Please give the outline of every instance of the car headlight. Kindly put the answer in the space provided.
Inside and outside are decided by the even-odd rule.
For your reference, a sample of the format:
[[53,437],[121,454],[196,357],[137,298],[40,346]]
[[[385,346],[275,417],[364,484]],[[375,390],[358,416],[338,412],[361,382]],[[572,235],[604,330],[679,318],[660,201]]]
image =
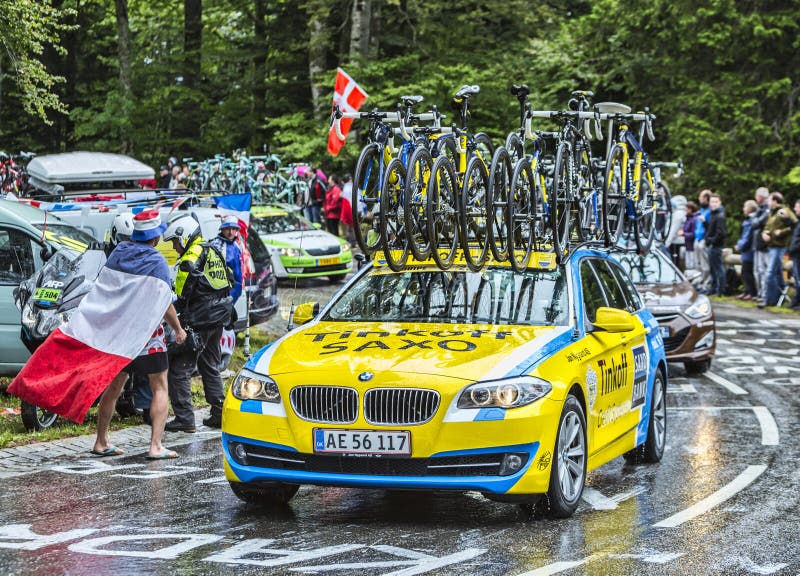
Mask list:
[[691,318],[696,319],[708,316],[711,312],[711,304],[709,299],[704,295],[700,295],[695,302],[686,309],[683,313]]
[[351,252],[351,247],[349,243],[345,241],[344,240],[341,244],[341,251],[342,253]]
[[295,248],[281,248],[279,253],[283,256],[292,257],[298,257],[302,255],[302,250]]
[[278,403],[281,397],[278,387],[274,380],[265,375],[261,375],[246,369],[242,369],[236,377],[232,386],[232,393],[237,399],[244,400],[255,400],[274,403]]
[[462,391],[457,404],[458,408],[484,408],[488,407],[511,408],[527,405],[545,396],[553,388],[549,383],[541,379],[529,376],[524,376],[501,380],[481,382],[470,385]]

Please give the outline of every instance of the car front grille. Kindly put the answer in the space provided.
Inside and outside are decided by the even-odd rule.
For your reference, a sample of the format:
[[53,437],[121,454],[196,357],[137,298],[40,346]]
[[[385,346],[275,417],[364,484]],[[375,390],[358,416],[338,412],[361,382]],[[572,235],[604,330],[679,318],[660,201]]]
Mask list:
[[304,248],[305,252],[312,256],[321,256],[337,254],[340,252],[341,248],[340,246],[328,246],[321,248]]
[[322,423],[354,423],[358,413],[358,396],[357,391],[351,388],[332,386],[299,386],[292,389],[290,393],[291,406],[296,414],[301,418],[308,421]]
[[347,263],[339,263],[341,264],[336,264],[303,268],[301,273],[306,274],[328,272],[334,272],[346,270],[349,270]]
[[[240,444],[244,450],[244,459],[235,448],[236,442],[231,442],[229,446],[230,453],[239,464],[262,468],[336,474],[387,476],[414,476],[418,477],[445,476],[499,476],[505,454],[501,453],[469,455],[449,457],[414,458],[365,457],[313,454],[306,454],[251,444]],[[523,467],[527,461],[527,455],[519,454],[523,461]]]
[[376,425],[388,425],[392,426],[422,424],[433,418],[440,404],[440,393],[431,390],[396,388],[377,388],[366,391],[364,402],[364,416],[368,423]]
[[669,352],[673,350],[677,349],[681,346],[688,335],[691,327],[686,327],[675,333],[675,335],[664,339],[664,347],[666,352]]

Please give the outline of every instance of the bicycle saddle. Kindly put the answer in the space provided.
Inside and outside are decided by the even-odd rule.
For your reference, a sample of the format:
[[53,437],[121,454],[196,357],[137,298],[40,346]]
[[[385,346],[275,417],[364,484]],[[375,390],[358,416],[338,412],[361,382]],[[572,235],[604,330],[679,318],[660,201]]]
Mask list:
[[520,85],[512,85],[510,88],[510,93],[520,99],[524,99],[530,94],[530,90],[528,86],[524,84]]
[[404,106],[412,106],[421,102],[424,100],[423,96],[417,95],[412,95],[410,96],[401,96],[401,101]]
[[603,102],[595,104],[595,108],[599,113],[604,114],[627,114],[631,112],[631,108],[628,106],[620,103],[610,102]]
[[583,96],[590,99],[594,97],[594,96],[593,92],[584,90],[578,90],[571,92],[571,96],[574,97]]
[[462,98],[471,96],[480,92],[480,87],[477,85],[463,85],[456,94],[454,98]]

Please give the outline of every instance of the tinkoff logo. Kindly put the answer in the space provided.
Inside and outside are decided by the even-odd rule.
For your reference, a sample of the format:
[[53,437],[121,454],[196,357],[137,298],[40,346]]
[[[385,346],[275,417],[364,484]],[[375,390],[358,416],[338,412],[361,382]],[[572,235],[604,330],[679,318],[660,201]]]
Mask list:
[[612,358],[609,366],[605,359],[598,361],[600,371],[601,381],[600,394],[604,396],[619,390],[625,386],[628,381],[628,364],[627,355],[624,354],[616,361]]

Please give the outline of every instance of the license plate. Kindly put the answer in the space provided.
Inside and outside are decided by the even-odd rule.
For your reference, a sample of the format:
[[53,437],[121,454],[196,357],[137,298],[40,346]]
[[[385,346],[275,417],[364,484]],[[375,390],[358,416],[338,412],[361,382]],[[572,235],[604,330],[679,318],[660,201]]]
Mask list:
[[318,259],[318,265],[321,266],[337,264],[341,261],[338,257],[334,257],[332,258],[326,258]]
[[670,328],[667,326],[660,326],[659,328],[662,338],[669,338],[670,336]]
[[56,302],[60,296],[62,291],[60,289],[44,288],[39,287],[35,290],[33,295],[33,299],[39,301]]
[[314,450],[318,453],[339,453],[370,455],[411,455],[410,438],[410,431],[376,431],[352,430],[314,429]]

